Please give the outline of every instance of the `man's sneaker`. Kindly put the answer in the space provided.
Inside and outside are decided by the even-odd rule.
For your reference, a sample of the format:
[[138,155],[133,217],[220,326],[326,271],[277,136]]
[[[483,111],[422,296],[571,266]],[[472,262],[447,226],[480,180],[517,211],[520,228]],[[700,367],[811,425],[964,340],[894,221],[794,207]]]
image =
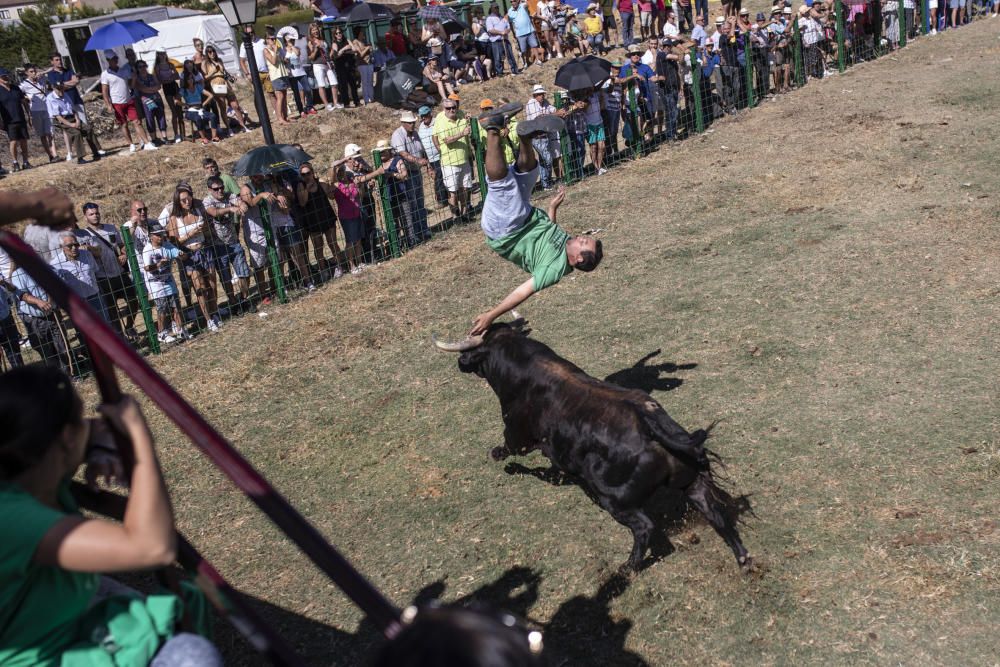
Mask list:
[[519,122],[517,126],[517,134],[520,136],[531,136],[539,134],[546,134],[560,132],[565,128],[565,121],[561,118],[552,114],[542,115],[530,120]]
[[168,331],[163,331],[158,334],[157,338],[160,343],[168,344],[176,342],[177,339]]
[[137,146],[134,144],[130,144],[129,147],[129,153],[135,153],[137,149]]
[[12,165],[11,171],[13,172],[17,172],[21,170],[20,164],[15,161]]
[[310,293],[316,291],[316,285],[311,282],[306,285],[305,289]]
[[144,151],[157,150],[157,146],[150,142],[149,142],[145,144],[144,143],[143,149]]
[[522,104],[515,102],[505,104],[494,110],[483,114],[479,116],[479,121],[485,129],[495,129],[500,130],[506,127],[510,117],[520,112],[523,108]]
[[108,153],[103,149],[98,149],[98,151],[97,152],[99,156],[104,156]]
[[217,321],[216,317],[211,317],[207,322],[207,327],[210,332],[216,333],[220,330],[220,326]]
[[24,160],[22,164],[22,169],[24,170],[32,168],[32,165],[26,160]]

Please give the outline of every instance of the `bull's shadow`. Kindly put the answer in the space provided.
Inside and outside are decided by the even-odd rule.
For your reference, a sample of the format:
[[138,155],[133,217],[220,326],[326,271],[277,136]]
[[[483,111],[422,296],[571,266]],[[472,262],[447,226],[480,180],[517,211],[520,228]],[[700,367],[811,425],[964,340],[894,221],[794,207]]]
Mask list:
[[[539,598],[539,589],[542,578],[539,572],[530,568],[517,566],[508,570],[497,579],[458,599],[451,604],[467,607],[485,605],[494,609],[511,612],[542,628],[543,634],[545,664],[554,667],[573,665],[605,665],[613,667],[648,667],[648,663],[640,656],[625,649],[625,642],[633,624],[629,619],[611,619],[610,603],[627,589],[629,579],[615,574],[601,584],[594,596],[579,595],[563,602],[547,623],[532,621],[529,612]],[[447,588],[445,582],[440,580],[423,588],[414,598],[414,605],[441,597]]]
[[655,391],[670,391],[683,384],[683,379],[674,377],[661,377],[662,374],[674,373],[680,370],[689,370],[697,367],[696,363],[677,364],[672,362],[665,362],[649,365],[649,361],[661,353],[661,349],[657,349],[640,359],[632,366],[612,373],[605,377],[604,380],[625,388],[642,390],[648,393]]

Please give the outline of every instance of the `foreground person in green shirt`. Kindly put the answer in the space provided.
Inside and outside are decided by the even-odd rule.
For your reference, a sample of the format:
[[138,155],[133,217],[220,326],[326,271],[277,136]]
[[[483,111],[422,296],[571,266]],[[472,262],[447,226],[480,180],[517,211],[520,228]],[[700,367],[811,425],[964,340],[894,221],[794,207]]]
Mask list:
[[531,139],[534,134],[560,131],[564,125],[562,119],[554,115],[545,115],[517,124],[520,148],[516,164],[507,165],[500,131],[507,126],[509,118],[521,109],[521,104],[513,103],[499,108],[492,114],[481,118],[487,133],[487,146],[485,164],[488,189],[482,212],[481,226],[487,238],[487,245],[501,256],[526,270],[532,277],[519,286],[492,309],[476,317],[469,335],[478,335],[484,332],[496,318],[515,308],[536,292],[555,284],[572,270],[591,271],[599,265],[603,255],[601,242],[589,236],[571,236],[555,224],[555,215],[566,194],[562,190],[551,202],[548,214],[530,204],[530,196],[539,176],[539,167]]
[[[130,481],[130,490],[123,523],[84,518],[77,511],[67,483],[83,462],[88,446],[99,440],[94,434],[104,423],[83,417],[83,405],[69,378],[59,369],[33,364],[0,375],[0,625],[0,667],[178,667],[182,665],[216,667],[222,664],[218,651],[205,639],[195,634],[176,634],[175,626],[183,611],[180,599],[169,594],[99,596],[100,573],[148,569],[173,564],[176,540],[171,506],[153,446],[152,436],[136,402],[127,396],[117,404],[100,406],[100,413],[132,441],[135,462]],[[114,454],[106,454],[101,467],[88,463],[85,477],[95,485],[99,474],[109,479],[121,476],[121,463]]]

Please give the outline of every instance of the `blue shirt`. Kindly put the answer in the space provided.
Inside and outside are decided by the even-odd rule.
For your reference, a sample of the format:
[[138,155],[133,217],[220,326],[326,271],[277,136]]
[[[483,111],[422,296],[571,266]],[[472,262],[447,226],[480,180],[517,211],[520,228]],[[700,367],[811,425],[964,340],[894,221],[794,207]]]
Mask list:
[[517,37],[522,37],[534,32],[534,28],[526,3],[522,2],[517,9],[511,7],[508,11],[508,15],[513,26],[514,32]]
[[[41,300],[50,301],[47,293],[32,279],[30,275],[21,268],[17,268],[12,274],[11,281],[15,288],[20,291],[19,297],[25,293],[29,294]],[[26,303],[23,299],[19,301],[18,307],[20,314],[35,317],[45,317],[46,313],[33,305]]]
[[633,68],[640,77],[638,81],[639,90],[643,98],[650,99],[649,78],[655,76],[655,72],[647,65],[643,63],[634,66],[630,63],[620,67],[619,78],[625,78],[631,75]]
[[204,86],[200,83],[195,83],[192,89],[182,88],[180,89],[180,93],[187,106],[194,106],[201,107],[203,100],[203,94]]
[[[50,84],[54,86],[55,83],[68,81],[76,75],[72,69],[67,67],[61,72],[51,71],[47,72],[46,77]],[[66,89],[64,93],[74,105],[83,105],[83,100],[76,86]]]

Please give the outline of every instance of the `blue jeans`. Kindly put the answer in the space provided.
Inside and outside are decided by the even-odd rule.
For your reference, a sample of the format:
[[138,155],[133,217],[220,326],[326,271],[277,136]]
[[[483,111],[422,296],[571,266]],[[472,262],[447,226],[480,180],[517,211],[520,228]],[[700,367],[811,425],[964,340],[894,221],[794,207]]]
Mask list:
[[361,80],[362,99],[366,104],[374,101],[374,65],[370,64],[358,64],[358,70]]
[[154,657],[150,663],[150,667],[222,667],[223,663],[222,657],[216,647],[204,637],[189,633],[180,633],[166,641]]
[[695,15],[704,17],[707,26],[708,18],[708,0],[695,0]]
[[231,245],[220,244],[217,248],[214,258],[216,266],[218,272],[226,283],[232,283],[232,274],[235,273],[236,277],[246,279],[250,277],[250,270],[242,245],[237,242]]
[[[633,32],[634,18],[634,14],[630,12],[620,12],[621,20],[621,33],[623,45],[627,46],[632,43],[634,36]],[[698,0],[698,1],[707,3],[707,0]]]
[[677,125],[678,113],[678,91],[663,91],[663,98],[665,107],[666,135],[669,140],[675,138]]
[[543,136],[532,137],[532,144],[536,152],[541,174],[540,180],[543,188],[548,188],[552,187],[552,168],[555,157],[551,151],[551,141],[550,136]]
[[300,114],[308,111],[313,108],[312,99],[312,90],[310,86],[308,75],[293,77],[288,77],[292,84],[291,88],[293,94],[294,102]]
[[502,75],[504,71],[504,56],[510,64],[512,74],[517,74],[518,70],[517,63],[510,42],[506,39],[502,39],[494,42],[490,42],[491,53],[495,71],[497,75]]
[[414,167],[407,179],[398,184],[398,204],[402,219],[397,222],[405,226],[405,236],[407,244],[412,247],[430,238],[430,234],[427,222],[427,212],[425,208],[422,177],[418,167]]

